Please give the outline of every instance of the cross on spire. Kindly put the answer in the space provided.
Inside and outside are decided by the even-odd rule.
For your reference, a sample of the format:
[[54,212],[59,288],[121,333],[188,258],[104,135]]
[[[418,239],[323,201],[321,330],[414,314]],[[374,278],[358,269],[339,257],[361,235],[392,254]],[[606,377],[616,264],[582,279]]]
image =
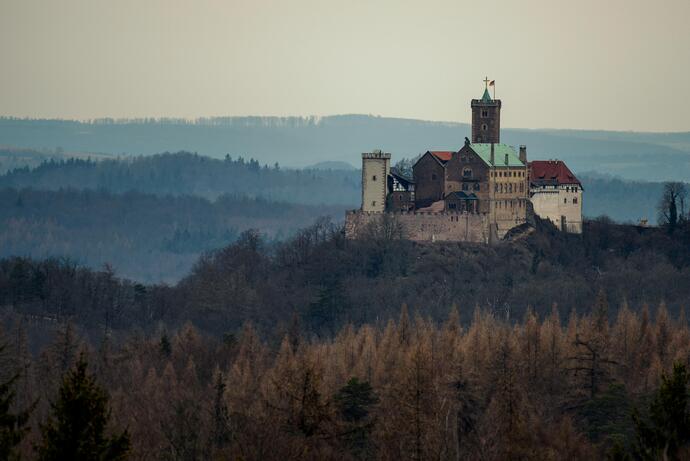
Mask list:
[[485,85],[485,89],[488,89],[488,85],[490,81],[488,78],[489,77],[485,77],[484,81]]

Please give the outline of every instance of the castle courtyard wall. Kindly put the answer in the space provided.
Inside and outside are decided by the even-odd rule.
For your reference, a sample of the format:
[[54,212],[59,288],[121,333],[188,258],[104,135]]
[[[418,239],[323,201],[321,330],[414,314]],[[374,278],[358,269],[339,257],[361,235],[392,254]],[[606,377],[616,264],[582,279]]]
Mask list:
[[[397,212],[384,214],[403,228],[403,238],[415,241],[460,241],[480,243],[489,243],[489,218],[488,214],[453,212]],[[347,238],[365,237],[368,227],[374,225],[383,223],[384,213],[363,212],[363,211],[347,211],[346,217],[345,230]]]

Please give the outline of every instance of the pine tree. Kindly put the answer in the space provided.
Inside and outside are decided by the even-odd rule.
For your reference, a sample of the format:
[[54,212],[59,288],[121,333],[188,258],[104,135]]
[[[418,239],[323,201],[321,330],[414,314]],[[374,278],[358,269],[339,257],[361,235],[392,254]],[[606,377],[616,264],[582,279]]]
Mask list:
[[29,409],[13,414],[11,410],[15,394],[13,387],[19,375],[16,375],[0,385],[0,459],[5,460],[19,459],[19,456],[15,449],[29,430],[27,426],[28,419],[33,408],[33,404]]
[[130,443],[127,431],[111,436],[106,435],[106,430],[110,417],[108,406],[109,397],[105,390],[101,389],[95,381],[95,377],[87,372],[87,363],[83,353],[74,367],[63,378],[56,402],[51,403],[52,413],[41,427],[42,441],[37,447],[39,460],[123,460],[129,452]]
[[671,376],[662,375],[662,382],[650,405],[649,412],[649,421],[645,421],[637,411],[633,415],[633,419],[637,436],[637,442],[635,448],[635,456],[640,459],[685,459],[681,453],[687,456],[690,443],[690,412],[688,406],[690,399],[688,388],[690,376],[686,367],[680,363],[675,363]]
[[223,448],[230,441],[230,417],[228,408],[225,399],[225,391],[226,387],[224,375],[219,371],[215,371],[215,382],[214,386],[215,394],[213,410],[212,444],[214,448],[219,449]]
[[355,457],[359,459],[369,459],[373,456],[370,438],[374,423],[370,416],[370,409],[380,401],[369,382],[362,382],[357,378],[351,378],[346,385],[335,394],[334,400],[339,411],[340,418],[345,422],[341,436]]

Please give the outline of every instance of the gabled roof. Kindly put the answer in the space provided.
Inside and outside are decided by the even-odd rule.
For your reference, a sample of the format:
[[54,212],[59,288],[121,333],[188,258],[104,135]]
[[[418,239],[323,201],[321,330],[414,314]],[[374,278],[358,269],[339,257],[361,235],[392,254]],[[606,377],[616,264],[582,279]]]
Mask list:
[[442,162],[446,162],[449,161],[452,157],[453,152],[451,151],[429,151],[432,155]]
[[529,162],[530,172],[530,182],[538,184],[542,183],[546,183],[558,185],[565,184],[572,184],[581,185],[580,181],[577,178],[569,169],[563,161],[557,160],[539,160],[535,161]]
[[413,166],[413,170],[419,162],[428,155],[436,161],[441,167],[445,168],[445,166],[448,161],[452,157],[453,151],[428,151],[421,155],[418,159]]
[[[524,164],[520,159],[513,147],[506,144],[498,143],[493,143],[494,153],[494,164],[491,163],[491,143],[472,143],[468,145],[488,166],[495,166],[500,167],[504,166],[511,167],[515,167],[524,166]],[[508,156],[508,163],[506,163],[506,153]]]
[[445,196],[445,199],[451,198],[455,199],[470,200],[476,200],[477,196],[473,193],[468,194],[463,191],[455,191],[450,193]]

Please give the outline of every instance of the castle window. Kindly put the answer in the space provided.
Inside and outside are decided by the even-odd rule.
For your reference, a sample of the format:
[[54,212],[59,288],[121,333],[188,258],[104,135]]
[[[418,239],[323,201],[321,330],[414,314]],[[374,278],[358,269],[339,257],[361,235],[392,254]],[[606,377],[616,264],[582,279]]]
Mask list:
[[567,198],[564,198],[564,204],[567,204]]
[[475,183],[473,188],[475,192],[476,191],[480,191],[480,185],[479,183]]
[[499,188],[499,187],[498,183],[495,183],[495,192],[498,192]]
[[485,117],[484,118],[488,117],[488,110],[482,110],[481,113],[481,117]]
[[377,176],[375,175],[373,175],[372,180],[375,181],[377,180]]
[[524,192],[524,183],[520,183],[520,192]]
[[509,193],[512,193],[513,191],[513,185],[511,182],[509,185]]
[[376,201],[372,201],[372,206],[376,206]]
[[482,129],[483,131],[487,131],[488,127],[487,124],[482,124]]
[[462,185],[462,189],[463,191],[467,191],[468,189],[468,184],[464,183]]
[[472,171],[470,168],[467,168],[463,169],[463,177],[467,178],[471,178],[472,176]]
[[577,197],[574,197],[573,200],[573,204],[577,204],[578,202],[578,201]]
[[454,210],[456,209],[456,204],[454,203],[449,203],[448,208]]

